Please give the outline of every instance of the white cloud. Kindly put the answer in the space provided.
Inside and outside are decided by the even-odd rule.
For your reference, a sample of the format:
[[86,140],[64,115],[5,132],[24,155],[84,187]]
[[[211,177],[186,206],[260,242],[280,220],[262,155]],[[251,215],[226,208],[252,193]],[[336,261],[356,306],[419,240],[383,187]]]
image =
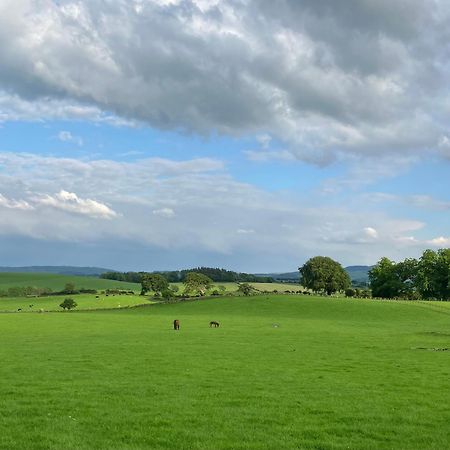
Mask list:
[[163,208],[159,209],[156,209],[152,211],[153,215],[159,216],[165,218],[173,218],[175,215],[175,211],[171,208]]
[[27,202],[23,200],[19,200],[9,199],[4,196],[0,193],[0,207],[3,207],[11,209],[24,210],[32,210],[34,207]]
[[378,234],[377,230],[372,227],[366,227],[365,226],[364,231],[367,237],[371,238],[376,239],[378,238]]
[[60,192],[54,195],[46,195],[35,199],[35,202],[39,204],[49,206],[73,213],[81,214],[97,218],[109,219],[117,216],[117,213],[106,205],[97,201],[90,199],[84,199],[80,198],[74,193],[73,193],[62,190]]
[[63,142],[72,142],[79,146],[83,146],[83,140],[82,138],[78,136],[74,136],[71,132],[67,131],[60,131],[58,134],[58,139]]
[[446,237],[440,236],[441,237],[437,237],[426,242],[429,244],[433,246],[442,248],[445,247],[450,247],[450,237]]
[[243,234],[245,235],[250,234],[254,234],[255,232],[255,230],[251,229],[239,229],[235,231],[237,232],[235,233],[239,234]]

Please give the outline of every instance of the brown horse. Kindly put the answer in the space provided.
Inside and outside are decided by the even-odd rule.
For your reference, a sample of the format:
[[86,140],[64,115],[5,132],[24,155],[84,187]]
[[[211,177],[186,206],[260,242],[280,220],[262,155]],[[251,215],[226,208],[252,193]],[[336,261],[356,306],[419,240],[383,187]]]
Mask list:
[[215,327],[215,328],[220,326],[218,322],[216,321],[211,321],[209,325],[211,327]]
[[174,330],[179,330],[180,328],[180,324],[179,320],[174,320],[173,324]]

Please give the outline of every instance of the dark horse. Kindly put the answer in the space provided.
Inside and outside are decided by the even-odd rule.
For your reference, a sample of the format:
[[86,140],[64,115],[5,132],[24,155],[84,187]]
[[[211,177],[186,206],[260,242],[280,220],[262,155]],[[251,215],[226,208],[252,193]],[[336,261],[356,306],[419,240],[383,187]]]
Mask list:
[[173,324],[174,330],[179,330],[180,328],[180,324],[179,320],[174,320]]
[[218,322],[215,321],[211,321],[209,325],[211,327],[218,327],[220,326]]

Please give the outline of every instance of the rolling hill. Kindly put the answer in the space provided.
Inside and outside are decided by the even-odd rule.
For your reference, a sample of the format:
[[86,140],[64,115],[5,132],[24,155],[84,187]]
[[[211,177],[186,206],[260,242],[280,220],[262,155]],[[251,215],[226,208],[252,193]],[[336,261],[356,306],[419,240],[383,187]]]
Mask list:
[[98,276],[103,273],[112,271],[110,269],[95,267],[88,267],[66,266],[25,266],[23,267],[0,267],[0,273],[4,272],[13,273],[46,273],[66,275],[89,276]]
[[4,272],[0,274],[0,290],[6,290],[11,287],[25,287],[29,286],[36,287],[49,288],[54,291],[58,291],[64,289],[66,283],[71,283],[75,284],[76,289],[98,289],[96,290],[106,289],[121,288],[131,290],[140,290],[140,284],[112,280],[102,279],[91,276],[85,276],[65,275],[45,273],[10,273]]

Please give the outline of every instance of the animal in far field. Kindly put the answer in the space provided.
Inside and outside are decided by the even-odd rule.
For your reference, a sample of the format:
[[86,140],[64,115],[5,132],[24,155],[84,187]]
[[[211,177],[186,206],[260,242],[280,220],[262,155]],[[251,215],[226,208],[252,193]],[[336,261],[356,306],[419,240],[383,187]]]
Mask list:
[[173,324],[174,330],[179,330],[180,328],[180,324],[179,320],[175,319],[177,320],[174,320]]
[[216,328],[220,326],[220,324],[216,321],[211,321],[209,325],[210,327],[214,327]]

